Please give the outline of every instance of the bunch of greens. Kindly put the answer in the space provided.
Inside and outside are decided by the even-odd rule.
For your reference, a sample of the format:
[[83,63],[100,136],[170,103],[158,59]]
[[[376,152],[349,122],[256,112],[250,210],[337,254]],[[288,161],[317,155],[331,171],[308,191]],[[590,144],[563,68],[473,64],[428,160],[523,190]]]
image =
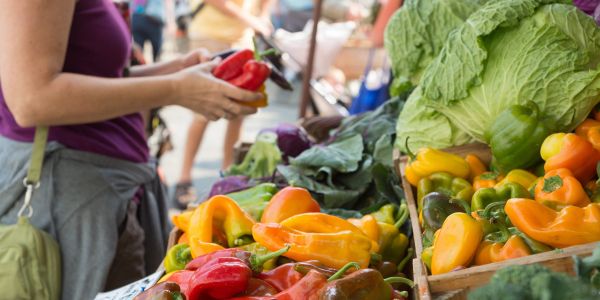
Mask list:
[[389,101],[377,110],[345,119],[341,126],[332,134],[332,138],[327,143],[320,145],[316,145],[290,160],[290,165],[278,165],[278,171],[287,181],[290,185],[303,187],[311,191],[324,208],[340,208],[362,210],[367,213],[386,203],[398,203],[403,196],[403,192],[399,186],[399,180],[393,170],[392,153],[396,118],[403,105],[404,101],[398,97]]
[[250,148],[243,161],[239,164],[233,165],[225,172],[224,176],[242,175],[253,179],[257,179],[272,176],[277,166],[282,160],[282,154],[277,144],[277,135],[272,132],[263,132],[257,136],[255,143]]
[[460,26],[450,33],[442,50],[424,72],[420,85],[409,98],[398,122],[396,146],[403,149],[406,138],[410,136],[410,147],[416,149],[423,146],[445,147],[465,143],[472,139],[483,141],[483,133],[499,114],[509,106],[533,101],[537,104],[547,124],[552,127],[552,131],[570,131],[585,118],[600,98],[600,31],[593,19],[569,4],[570,0],[498,0],[488,2],[475,12]]
[[485,0],[407,0],[402,8],[396,12],[387,25],[385,33],[385,47],[391,59],[395,79],[391,88],[392,95],[396,95],[414,86],[418,85],[425,69],[434,59],[441,50],[451,30],[459,26],[468,18],[470,14],[477,10]]

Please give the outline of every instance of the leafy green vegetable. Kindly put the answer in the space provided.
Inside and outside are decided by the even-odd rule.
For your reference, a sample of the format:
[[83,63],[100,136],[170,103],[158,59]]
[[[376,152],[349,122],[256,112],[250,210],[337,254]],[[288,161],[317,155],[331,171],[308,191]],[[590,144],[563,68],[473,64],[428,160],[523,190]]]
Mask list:
[[459,26],[476,10],[486,1],[482,0],[407,0],[402,8],[396,12],[387,25],[384,38],[385,47],[391,58],[395,80],[392,85],[392,90],[395,95],[412,87],[418,85],[424,70],[433,60],[441,50],[448,35],[453,29]]
[[[600,99],[600,30],[592,18],[584,14],[565,0],[498,0],[489,2],[469,17],[466,22],[450,34],[444,48],[424,73],[420,94],[412,95],[407,106],[428,107],[427,111],[415,111],[425,116],[413,117],[398,134],[399,139],[405,138],[408,132],[424,127],[431,127],[432,118],[429,108],[444,115],[451,125],[429,135],[420,137],[423,144],[440,144],[439,139],[450,130],[452,134],[463,132],[480,141],[484,140],[484,132],[501,112],[512,105],[533,101],[539,106],[543,118],[553,131],[570,131],[585,118]],[[455,145],[462,141],[445,138],[444,142]],[[434,120],[441,125],[440,117],[436,116]]]
[[592,255],[588,257],[582,258],[575,256],[573,257],[575,264],[575,270],[578,277],[585,281],[590,283],[596,289],[600,290],[600,243],[599,246],[594,250]]
[[243,175],[252,178],[260,178],[272,176],[277,166],[282,160],[282,155],[277,145],[277,134],[270,132],[260,133],[255,142],[249,150],[241,164],[231,166],[225,173],[226,176],[237,175]]
[[468,300],[475,299],[479,300],[496,299],[510,299],[535,300],[568,299],[573,300],[596,299],[600,296],[599,291],[595,290],[589,285],[575,277],[572,277],[564,273],[554,272],[544,266],[537,264],[530,265],[515,265],[509,266],[498,271],[491,277],[489,284],[475,290],[468,295]]
[[356,133],[355,135],[343,140],[324,146],[317,145],[303,152],[297,157],[291,160],[291,164],[300,167],[328,167],[340,172],[352,172],[357,170],[363,153],[363,146],[362,137]]

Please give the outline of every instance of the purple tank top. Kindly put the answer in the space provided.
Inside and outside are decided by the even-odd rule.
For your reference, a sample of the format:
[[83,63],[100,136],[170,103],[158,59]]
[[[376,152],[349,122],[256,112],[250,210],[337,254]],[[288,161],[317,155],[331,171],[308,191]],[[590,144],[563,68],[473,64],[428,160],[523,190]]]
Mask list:
[[[110,0],[79,0],[76,5],[71,28],[63,71],[68,72],[108,78],[115,78],[122,77],[129,58],[131,46],[131,37],[128,31],[127,26]],[[49,140],[59,142],[69,148],[106,155],[112,157],[141,163],[148,161],[148,150],[145,137],[144,123],[140,114],[136,113],[101,122],[88,124],[50,127]],[[13,116],[7,106],[0,86],[0,134],[8,138],[19,141],[29,142],[33,140],[34,128],[22,128],[17,125]]]

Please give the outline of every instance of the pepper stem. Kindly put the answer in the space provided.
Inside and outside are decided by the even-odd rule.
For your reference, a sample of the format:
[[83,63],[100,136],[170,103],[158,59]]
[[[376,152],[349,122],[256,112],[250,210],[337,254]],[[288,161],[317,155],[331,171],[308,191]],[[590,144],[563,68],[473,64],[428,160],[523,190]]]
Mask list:
[[256,272],[261,272],[262,270],[263,265],[268,261],[272,259],[276,258],[282,255],[288,251],[291,247],[291,245],[287,244],[285,244],[287,245],[283,248],[274,252],[271,252],[264,255],[251,255],[250,258],[251,269]]
[[354,268],[358,270],[360,269],[360,265],[358,263],[354,262],[349,262],[338,271],[330,277],[329,277],[327,281],[330,282],[338,279],[342,277],[350,268]]
[[397,266],[397,270],[398,272],[402,272],[405,266],[412,258],[414,254],[414,250],[413,248],[409,248],[405,256],[399,263]]
[[408,218],[409,214],[407,205],[404,202],[400,205],[399,210],[399,214],[400,216],[398,220],[394,225],[395,227],[399,229],[401,227],[402,227]]
[[405,146],[407,154],[409,157],[411,161],[412,161],[416,160],[416,156],[411,150],[408,144],[408,143],[410,136],[406,138],[405,142]]
[[254,241],[251,235],[245,235],[238,238],[233,241],[233,246],[236,247],[242,246],[253,243]]
[[460,199],[452,198],[449,202],[451,203],[460,205],[465,211],[466,214],[471,215],[471,208],[469,204],[464,200]]
[[505,204],[505,202],[501,201],[497,201],[499,202],[494,202],[487,205],[481,214],[479,214],[482,218],[489,219],[491,218],[492,211],[500,207],[503,207]]
[[397,294],[402,297],[404,298],[408,298],[409,295],[407,291],[397,291]]
[[412,280],[402,277],[391,277],[384,279],[384,281],[389,284],[398,283],[402,283],[407,285],[411,287],[411,288],[414,287],[414,283]]
[[254,52],[254,59],[257,61],[261,61],[264,56],[275,54],[278,54],[278,51],[276,49],[272,48],[269,49],[264,51],[259,52],[258,50],[258,46],[257,42],[256,37],[253,37],[252,42],[253,42]]

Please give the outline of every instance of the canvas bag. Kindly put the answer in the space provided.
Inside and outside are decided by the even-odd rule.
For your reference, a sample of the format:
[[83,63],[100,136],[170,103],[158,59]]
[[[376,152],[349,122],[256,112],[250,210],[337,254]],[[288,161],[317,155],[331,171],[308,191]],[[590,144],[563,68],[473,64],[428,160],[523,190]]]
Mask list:
[[40,299],[59,300],[61,295],[61,258],[58,243],[48,234],[32,226],[29,221],[34,213],[30,203],[34,190],[39,186],[48,132],[48,127],[38,127],[36,130],[30,164],[24,183],[26,187],[25,199],[23,205],[19,211],[17,224],[9,225],[0,225],[0,291],[0,300]]

